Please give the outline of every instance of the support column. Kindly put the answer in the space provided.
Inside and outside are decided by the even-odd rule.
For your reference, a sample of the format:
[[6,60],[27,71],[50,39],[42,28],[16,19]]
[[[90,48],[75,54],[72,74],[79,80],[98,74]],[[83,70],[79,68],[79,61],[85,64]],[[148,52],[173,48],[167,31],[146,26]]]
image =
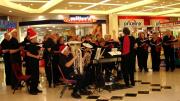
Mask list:
[[111,36],[111,38],[117,41],[118,39],[118,15],[116,14],[109,14],[109,33]]

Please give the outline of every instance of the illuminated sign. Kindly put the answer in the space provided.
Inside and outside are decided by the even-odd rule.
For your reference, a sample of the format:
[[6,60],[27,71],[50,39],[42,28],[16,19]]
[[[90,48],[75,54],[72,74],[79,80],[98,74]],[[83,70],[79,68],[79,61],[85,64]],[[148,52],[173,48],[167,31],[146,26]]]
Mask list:
[[96,19],[91,17],[92,16],[69,16],[69,18],[65,18],[64,21],[64,22],[71,23],[92,23],[96,22]]
[[119,22],[120,27],[143,27],[144,25],[144,20],[142,19],[121,19],[119,20],[120,24]]
[[141,26],[142,24],[142,22],[139,22],[135,20],[131,20],[124,22],[124,26]]

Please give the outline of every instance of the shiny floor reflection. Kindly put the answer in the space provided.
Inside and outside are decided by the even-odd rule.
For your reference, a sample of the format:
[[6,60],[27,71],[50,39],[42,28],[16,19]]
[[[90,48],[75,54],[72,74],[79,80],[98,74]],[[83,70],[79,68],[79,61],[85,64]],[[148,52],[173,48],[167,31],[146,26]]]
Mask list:
[[[177,69],[173,72],[165,72],[164,68],[162,66],[160,72],[153,72],[151,71],[147,73],[143,72],[136,72],[135,75],[136,81],[137,79],[136,86],[133,88],[125,89],[109,92],[105,90],[99,93],[97,92],[93,95],[100,96],[98,99],[101,99],[112,101],[180,101],[180,95],[179,97],[180,91],[180,69]],[[43,91],[43,92],[44,93],[33,96],[35,95],[29,95],[24,87],[22,90],[17,90],[15,94],[13,96],[12,91],[12,90],[4,84],[4,65],[0,63],[0,101],[96,101],[97,99],[87,99],[88,96],[82,96],[82,99],[73,99],[71,96],[71,90],[66,90],[66,91],[62,98],[59,97],[59,94],[62,88],[62,86],[61,85],[56,87],[57,88],[48,88],[47,82],[46,81],[42,74],[41,77],[41,82],[39,86]],[[137,96],[132,96],[135,95]]]

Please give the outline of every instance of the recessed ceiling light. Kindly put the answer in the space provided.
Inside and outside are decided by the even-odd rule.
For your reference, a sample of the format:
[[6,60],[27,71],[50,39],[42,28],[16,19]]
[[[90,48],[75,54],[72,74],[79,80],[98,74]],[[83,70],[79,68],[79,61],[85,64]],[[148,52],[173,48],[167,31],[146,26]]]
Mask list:
[[9,10],[10,13],[13,11]]
[[127,0],[125,3],[129,3]]
[[58,15],[59,20],[60,19],[64,19],[64,16],[62,15]]
[[39,19],[43,19],[45,17],[43,16],[38,16]]

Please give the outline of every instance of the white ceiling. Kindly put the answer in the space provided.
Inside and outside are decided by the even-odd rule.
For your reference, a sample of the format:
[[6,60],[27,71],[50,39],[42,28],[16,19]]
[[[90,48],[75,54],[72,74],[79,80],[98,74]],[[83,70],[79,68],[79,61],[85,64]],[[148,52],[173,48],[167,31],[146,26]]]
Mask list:
[[40,15],[61,14],[105,14],[116,13],[120,15],[144,15],[161,16],[159,15],[168,16],[175,16],[179,17],[180,15],[180,0],[1,0],[0,5],[0,13],[4,14],[20,16],[35,16]]

